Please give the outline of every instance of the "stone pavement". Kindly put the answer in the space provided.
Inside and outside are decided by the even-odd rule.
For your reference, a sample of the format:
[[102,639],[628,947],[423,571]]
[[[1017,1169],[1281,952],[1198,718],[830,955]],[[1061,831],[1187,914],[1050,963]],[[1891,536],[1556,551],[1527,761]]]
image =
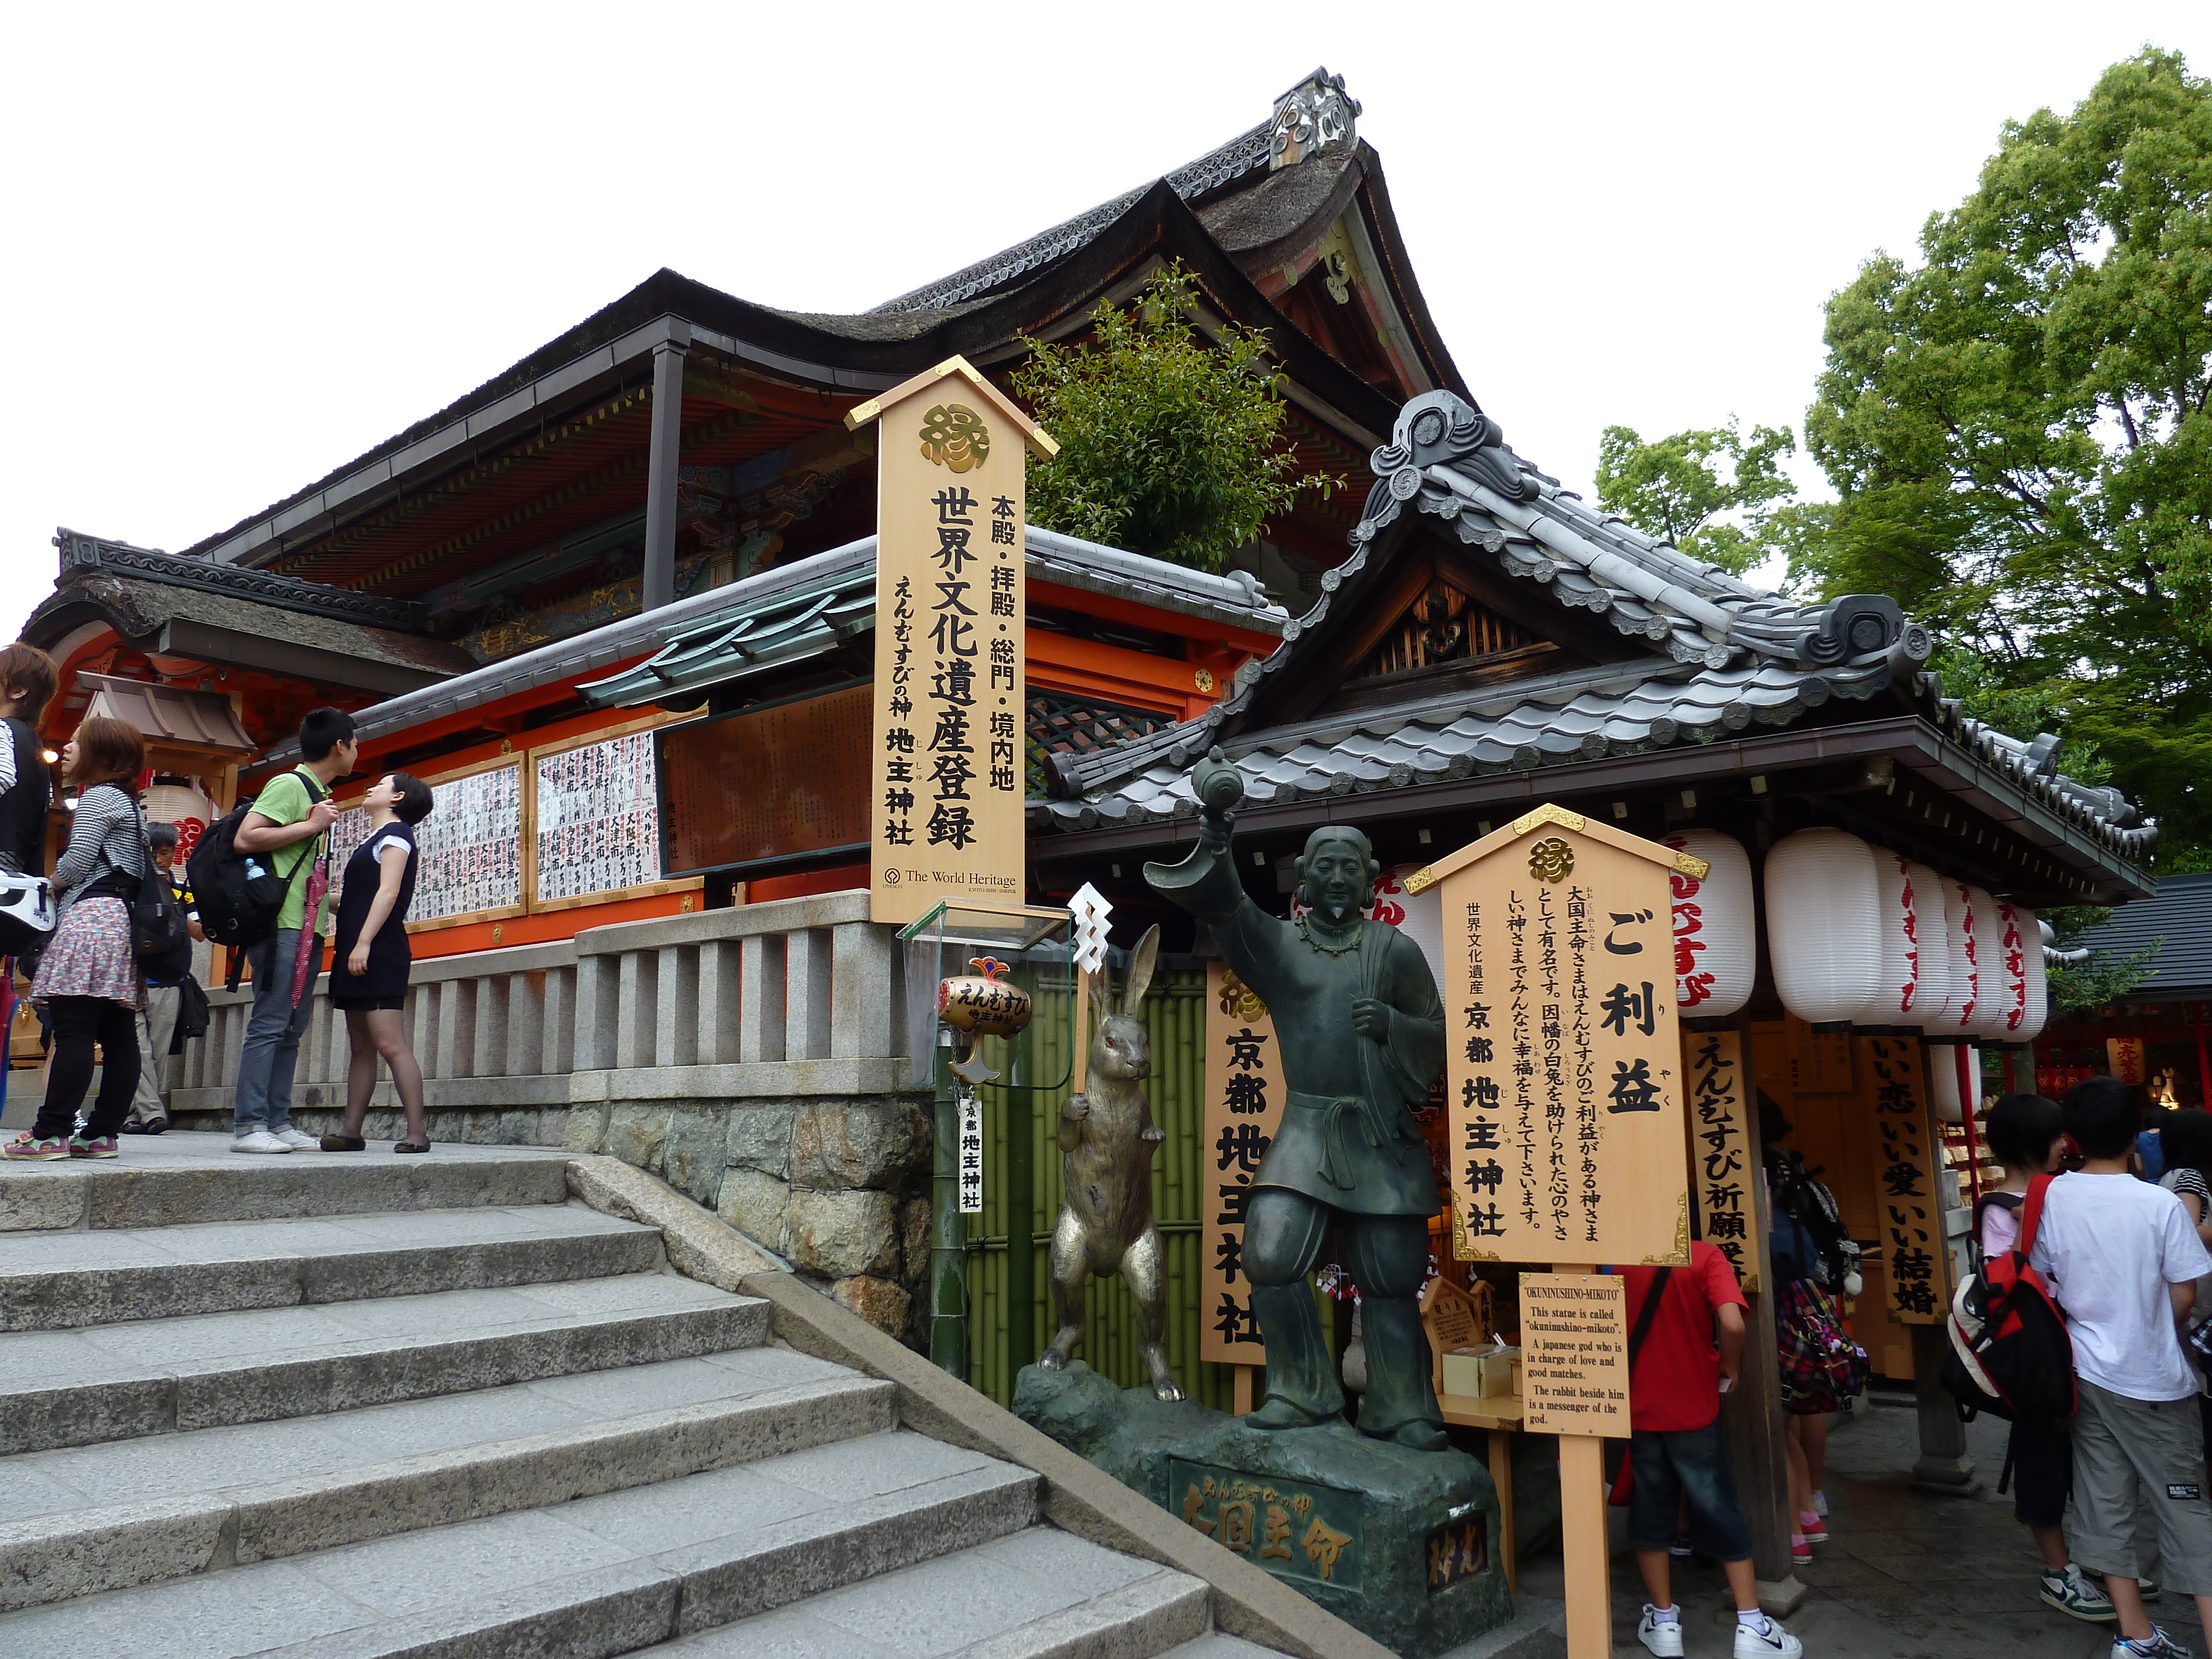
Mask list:
[[[1814,1565],[1797,1571],[1811,1594],[1786,1626],[1801,1638],[1810,1659],[2106,1659],[2113,1627],[2086,1625],[2046,1607],[2038,1600],[2039,1554],[1995,1486],[2002,1466],[2006,1425],[1989,1419],[1968,1426],[1968,1440],[1984,1489],[1972,1498],[1933,1497],[1911,1491],[1907,1474],[1917,1450],[1916,1420],[1908,1394],[1893,1392],[1838,1422],[1831,1432],[1825,1488],[1831,1503],[1831,1543],[1814,1547]],[[1717,1566],[1676,1564],[1675,1598],[1686,1613],[1686,1659],[1721,1659],[1730,1652],[1732,1605]],[[1634,1627],[1644,1600],[1640,1580],[1616,1524],[1613,1601],[1616,1655],[1641,1659]],[[2191,1599],[2170,1592],[2149,1611],[2169,1634],[2202,1656],[2208,1650]],[[1523,1563],[1519,1578],[1524,1595],[1557,1598],[1563,1593],[1559,1558],[1555,1551]]]

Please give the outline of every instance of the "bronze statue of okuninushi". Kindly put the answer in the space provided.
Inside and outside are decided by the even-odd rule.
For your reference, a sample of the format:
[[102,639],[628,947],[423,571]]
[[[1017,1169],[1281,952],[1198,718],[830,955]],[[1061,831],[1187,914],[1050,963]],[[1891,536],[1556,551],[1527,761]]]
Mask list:
[[1137,1307],[1142,1352],[1157,1399],[1171,1402],[1186,1397],[1170,1367],[1163,1343],[1165,1266],[1163,1247],[1151,1212],[1151,1171],[1164,1133],[1154,1125],[1144,1083],[1151,1071],[1149,1035],[1139,1013],[1158,958],[1159,928],[1149,928],[1132,954],[1118,1006],[1105,965],[1088,975],[1089,994],[1097,1023],[1089,1047],[1085,1090],[1070,1096],[1059,1119],[1058,1142],[1063,1154],[1064,1194],[1049,1255],[1058,1332],[1039,1363],[1048,1372],[1064,1369],[1081,1334],[1087,1276],[1123,1274]]
[[1261,1429],[1304,1426],[1340,1417],[1346,1400],[1325,1342],[1308,1279],[1333,1223],[1359,1290],[1369,1381],[1358,1419],[1362,1432],[1424,1451],[1447,1446],[1417,1303],[1429,1261],[1428,1223],[1441,1206],[1427,1149],[1409,1109],[1425,1101],[1443,1064],[1444,1012],[1425,957],[1409,936],[1360,912],[1379,868],[1364,832],[1330,825],[1312,831],[1296,867],[1304,915],[1288,921],[1268,915],[1245,894],[1231,855],[1234,808],[1243,800],[1242,780],[1217,748],[1193,770],[1201,808],[1198,847],[1180,866],[1146,865],[1146,880],[1158,891],[1208,924],[1227,964],[1268,1005],[1288,1091],[1280,1129],[1264,1157],[1245,1206],[1242,1266],[1252,1285],[1252,1309],[1267,1349],[1268,1400],[1245,1421]]

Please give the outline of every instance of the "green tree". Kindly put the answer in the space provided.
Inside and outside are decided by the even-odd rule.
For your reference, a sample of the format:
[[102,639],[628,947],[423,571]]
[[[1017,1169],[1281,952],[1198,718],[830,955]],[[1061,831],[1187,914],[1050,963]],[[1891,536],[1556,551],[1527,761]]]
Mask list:
[[1217,573],[1232,552],[1256,538],[1307,489],[1327,497],[1344,478],[1302,469],[1282,430],[1285,412],[1262,331],[1225,322],[1210,340],[1197,331],[1198,294],[1195,279],[1178,264],[1154,275],[1130,310],[1103,301],[1093,313],[1091,337],[1064,345],[1024,338],[1032,355],[1012,376],[1012,386],[1061,447],[1052,462],[1030,462],[1029,508],[1032,521],[1045,527]]
[[1685,555],[1740,575],[1768,556],[1776,504],[1792,496],[1795,486],[1779,469],[1782,459],[1796,452],[1790,431],[1756,425],[1744,435],[1733,416],[1723,428],[1683,431],[1646,444],[1633,428],[1607,426],[1601,436],[1595,482],[1600,504],[1654,538],[1671,542]]
[[1827,364],[1807,421],[1807,442],[1838,494],[1793,547],[1794,580],[1823,592],[1888,591],[1969,648],[1992,684],[2032,693],[2110,764],[2113,781],[2161,822],[2160,866],[2184,868],[2212,850],[2212,83],[2190,75],[2179,54],[2148,49],[2110,68],[2075,110],[2008,124],[1973,194],[1923,228],[1918,264],[1878,252],[1826,307]]

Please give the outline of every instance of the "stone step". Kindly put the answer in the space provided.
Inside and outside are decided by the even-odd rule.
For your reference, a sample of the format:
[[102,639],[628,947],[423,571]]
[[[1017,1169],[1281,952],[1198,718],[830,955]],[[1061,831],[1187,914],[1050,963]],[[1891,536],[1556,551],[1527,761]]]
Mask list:
[[966,1659],[1154,1659],[1210,1635],[1210,1594],[1202,1580],[1041,1527],[821,1595],[781,1609],[653,1647],[647,1654],[680,1659],[906,1659],[957,1654]]
[[247,1422],[263,1422],[751,1346],[766,1338],[768,1304],[666,1273],[647,1273],[505,1289],[462,1290],[357,1302],[200,1315],[91,1328],[0,1334],[0,1455]]
[[208,1223],[172,1227],[0,1234],[0,1332],[71,1328],[186,1315],[343,1302],[438,1291],[486,1288],[653,1272],[664,1264],[659,1233],[572,1202],[495,1208],[336,1215],[312,1219]]
[[554,1149],[440,1144],[425,1156],[394,1157],[385,1144],[359,1153],[237,1154],[228,1134],[174,1133],[157,1137],[126,1137],[118,1159],[0,1164],[0,1233],[54,1229],[131,1229],[190,1224],[565,1202],[567,1154]]
[[[1021,1533],[1036,1521],[1038,1477],[1003,1462],[896,1431],[594,1497],[0,1614],[0,1653],[52,1656],[125,1655],[136,1659],[240,1659],[247,1655],[282,1655],[286,1659],[364,1659],[435,1653],[441,1659],[603,1659],[762,1613]],[[848,1641],[842,1654],[870,1651]]]
[[34,1606],[641,1486],[891,1430],[896,1423],[894,1386],[782,1348],[762,1347],[265,1425],[240,1425],[0,1459],[0,1610]]

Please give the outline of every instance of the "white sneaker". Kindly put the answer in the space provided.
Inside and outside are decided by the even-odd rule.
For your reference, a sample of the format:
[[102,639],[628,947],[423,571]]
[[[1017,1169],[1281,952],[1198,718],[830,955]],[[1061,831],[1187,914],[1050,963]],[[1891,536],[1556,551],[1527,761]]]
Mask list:
[[257,1128],[247,1133],[235,1137],[232,1149],[233,1152],[270,1154],[288,1153],[293,1149],[290,1145],[263,1128]]
[[320,1139],[306,1134],[288,1122],[283,1127],[268,1133],[275,1139],[291,1149],[317,1151],[320,1150]]
[[1739,1620],[1735,1630],[1734,1659],[1799,1659],[1803,1652],[1802,1642],[1770,1617],[1765,1617],[1763,1629],[1748,1626]]
[[1662,1621],[1657,1616],[1659,1610],[1647,1602],[1644,1607],[1637,1633],[1640,1642],[1657,1659],[1681,1659],[1684,1651],[1683,1635],[1678,1610],[1674,1618]]
[[2124,1638],[2116,1638],[2111,1650],[2112,1659],[2191,1659],[2191,1649],[2170,1638],[2161,1628],[2154,1624],[2152,1636],[2145,1641],[2132,1642]]

